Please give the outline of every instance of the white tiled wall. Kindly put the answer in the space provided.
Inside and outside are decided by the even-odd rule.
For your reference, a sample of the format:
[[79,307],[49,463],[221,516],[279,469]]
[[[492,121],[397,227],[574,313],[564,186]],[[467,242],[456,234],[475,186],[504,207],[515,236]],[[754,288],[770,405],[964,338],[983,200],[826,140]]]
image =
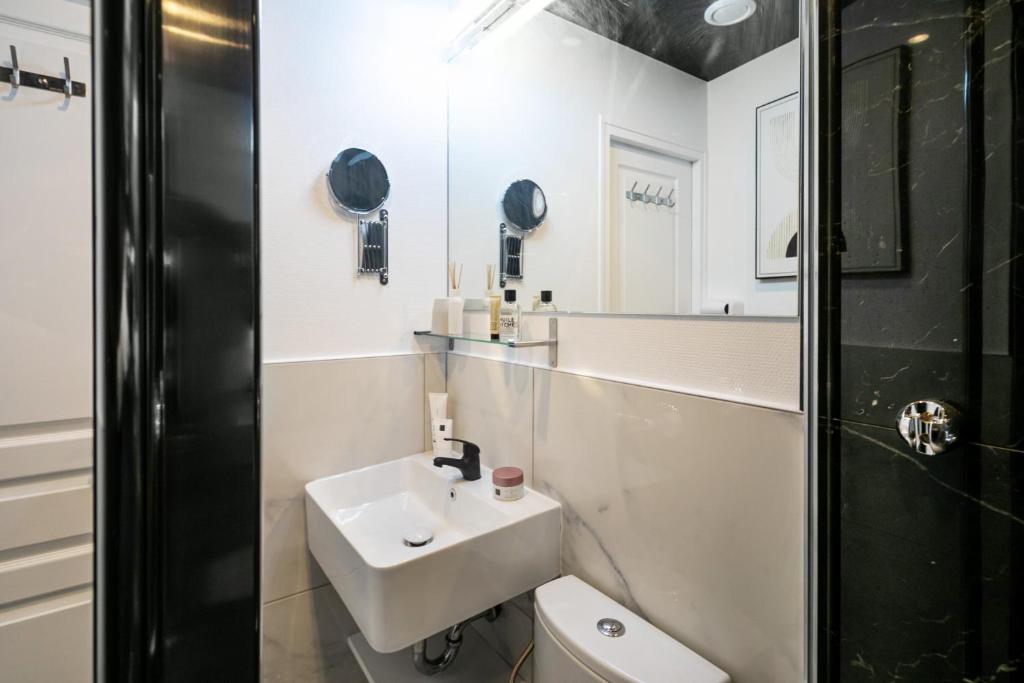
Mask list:
[[356,628],[306,547],[304,484],[316,478],[336,474],[422,451],[425,443],[425,393],[444,389],[444,357],[434,354],[390,356],[340,360],[265,364],[263,370],[262,405],[263,529],[262,599],[264,607],[263,681],[292,681],[299,683],[363,680],[343,641]]
[[[306,548],[302,486],[310,480],[405,455],[427,448],[425,393],[447,389],[456,435],[480,443],[485,464],[522,466],[536,487],[564,505],[563,572],[576,574],[729,671],[736,683],[789,683],[803,676],[803,534],[804,506],[803,415],[458,354],[432,354],[266,365],[264,369],[264,681],[362,681],[343,641],[356,628]],[[510,603],[498,623],[473,626],[510,665],[531,638],[532,604],[523,596]]]
[[329,584],[263,605],[263,653],[262,680],[266,683],[359,683],[366,681],[346,642],[348,636],[357,629],[336,591]]
[[[459,430],[469,438],[500,445],[490,456],[495,464],[532,463],[534,486],[563,503],[563,572],[576,575],[633,610],[729,672],[736,683],[791,683],[803,678],[804,548],[804,500],[803,415],[466,356],[448,355],[448,388],[453,404],[471,400],[477,407],[463,414]],[[512,618],[485,628],[499,652],[511,659],[529,640]],[[522,412],[528,403],[533,416],[531,438],[524,438]],[[533,376],[511,385],[505,379],[525,372]],[[520,387],[532,385],[532,396]],[[506,392],[488,396],[486,390]]]
[[483,361],[470,357],[452,354],[448,358],[449,415],[453,418],[453,434],[478,444],[481,448],[481,460],[487,467],[518,466],[524,471],[527,485],[533,486],[532,440],[533,436],[533,369],[527,366]]
[[[583,315],[573,316],[559,315],[558,320],[558,367],[559,371],[790,411],[800,410],[800,322],[797,318],[673,317]],[[548,368],[547,348],[510,349],[496,345],[456,342],[454,353]],[[547,339],[549,316],[523,315],[524,339]],[[473,312],[465,315],[466,334],[487,338],[488,332],[487,313]],[[442,344],[420,336],[422,349],[444,351]]]

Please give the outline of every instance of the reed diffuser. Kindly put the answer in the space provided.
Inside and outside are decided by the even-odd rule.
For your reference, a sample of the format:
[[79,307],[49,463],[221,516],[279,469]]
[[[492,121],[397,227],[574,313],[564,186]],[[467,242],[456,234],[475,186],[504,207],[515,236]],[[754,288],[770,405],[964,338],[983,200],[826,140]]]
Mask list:
[[454,336],[461,336],[463,333],[463,323],[464,301],[461,296],[461,291],[460,289],[463,269],[462,265],[451,262],[448,269],[449,275],[448,320],[448,334]]

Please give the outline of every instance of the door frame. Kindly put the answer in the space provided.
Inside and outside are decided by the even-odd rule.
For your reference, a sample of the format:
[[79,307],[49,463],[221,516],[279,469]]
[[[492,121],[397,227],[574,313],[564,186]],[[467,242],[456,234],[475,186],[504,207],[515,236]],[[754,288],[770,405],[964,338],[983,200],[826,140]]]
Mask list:
[[608,308],[612,298],[611,284],[612,200],[610,189],[611,171],[611,148],[614,143],[619,143],[690,163],[692,167],[691,208],[691,314],[699,313],[705,289],[706,277],[704,246],[706,242],[704,235],[706,223],[706,189],[707,157],[706,152],[685,147],[614,124],[599,117],[598,223],[599,227],[598,244],[598,308],[601,313],[611,313]]

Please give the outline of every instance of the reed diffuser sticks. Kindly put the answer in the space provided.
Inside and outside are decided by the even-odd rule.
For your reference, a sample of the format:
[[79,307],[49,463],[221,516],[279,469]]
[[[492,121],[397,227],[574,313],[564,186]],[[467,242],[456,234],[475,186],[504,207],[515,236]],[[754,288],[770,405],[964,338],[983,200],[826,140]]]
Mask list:
[[452,291],[456,291],[460,289],[463,270],[463,265],[457,264],[453,262],[448,263],[449,283]]
[[463,266],[451,261],[448,272],[450,288],[448,300],[448,331],[450,335],[456,336],[463,334],[463,323],[464,301],[460,294],[460,289],[463,270]]

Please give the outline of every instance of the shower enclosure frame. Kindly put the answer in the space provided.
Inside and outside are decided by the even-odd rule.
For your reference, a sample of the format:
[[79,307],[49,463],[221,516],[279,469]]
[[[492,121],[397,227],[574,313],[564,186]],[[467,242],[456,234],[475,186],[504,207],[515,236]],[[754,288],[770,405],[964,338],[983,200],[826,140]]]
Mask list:
[[805,540],[805,680],[814,683],[819,680],[820,616],[824,606],[820,599],[819,549],[823,541],[819,525],[819,491],[821,480],[818,460],[819,402],[819,345],[829,339],[827,331],[821,329],[817,316],[821,250],[819,242],[822,197],[829,198],[828,187],[823,186],[818,165],[821,158],[821,147],[830,141],[819,133],[819,107],[836,105],[837,91],[829,87],[831,72],[822,73],[820,62],[820,42],[833,39],[833,34],[827,30],[828,13],[823,14],[818,0],[800,0],[801,83],[802,153],[801,212],[801,261],[798,276],[798,289],[800,293],[802,406],[805,417],[805,465],[806,517]]
[[95,444],[94,679],[106,683],[185,680],[258,680],[260,668],[260,379],[259,280],[257,4],[255,0],[93,1],[94,140],[94,306]]

